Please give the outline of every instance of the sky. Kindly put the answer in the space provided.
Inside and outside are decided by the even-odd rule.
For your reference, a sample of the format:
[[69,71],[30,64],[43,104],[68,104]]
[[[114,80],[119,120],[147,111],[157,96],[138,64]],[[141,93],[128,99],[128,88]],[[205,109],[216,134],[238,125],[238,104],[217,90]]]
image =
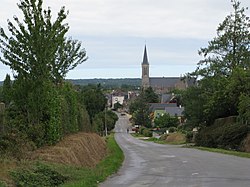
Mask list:
[[[231,0],[43,0],[44,8],[51,7],[53,13],[54,19],[61,6],[65,6],[69,13],[66,21],[69,25],[70,29],[67,36],[80,41],[87,52],[88,60],[78,66],[67,74],[67,79],[109,78],[141,78],[141,65],[143,56],[144,46],[147,46],[148,57],[150,66],[150,77],[178,77],[187,73],[195,70],[197,63],[203,58],[198,55],[198,50],[202,47],[206,47],[209,41],[215,37],[217,27],[232,10]],[[1,0],[0,13],[0,26],[6,30],[7,26],[7,19],[13,20],[13,16],[22,17],[22,13],[17,7],[18,0]],[[0,63],[0,81],[4,79],[7,73],[12,74],[11,70],[6,66]],[[241,6],[246,7],[250,7],[250,0],[241,0]],[[245,14],[250,15],[250,11],[248,9]]]

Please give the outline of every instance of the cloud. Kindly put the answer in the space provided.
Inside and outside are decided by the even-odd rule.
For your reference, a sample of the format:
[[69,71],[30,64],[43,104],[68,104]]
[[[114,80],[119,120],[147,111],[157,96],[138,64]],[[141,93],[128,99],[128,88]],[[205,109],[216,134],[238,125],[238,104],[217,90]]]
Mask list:
[[[216,36],[216,28],[232,10],[230,0],[159,0],[155,1],[151,0],[44,0],[44,7],[51,7],[54,20],[61,6],[65,6],[69,13],[67,20],[70,26],[70,30],[68,35],[83,42],[83,45],[86,49],[90,59],[77,67],[77,69],[69,73],[69,77],[79,76],[114,77],[119,77],[120,71],[127,68],[132,68],[124,73],[129,77],[140,77],[140,64],[142,60],[142,55],[145,39],[149,50],[148,53],[153,75],[168,75],[176,74],[177,76],[183,72],[194,68],[200,57],[197,54],[197,50],[201,47],[207,46],[207,42]],[[7,28],[7,19],[12,19],[13,15],[22,16],[16,5],[19,0],[1,0],[0,13],[0,26]],[[243,7],[250,6],[250,0],[241,0]],[[6,66],[0,65],[1,72],[0,79],[2,79],[3,70],[8,71]],[[250,11],[247,11],[248,16]]]
[[[94,35],[100,35],[105,36],[109,35],[118,36],[136,36],[151,37],[155,36],[162,37],[179,37],[200,38],[202,39],[211,37],[213,35],[218,24],[231,10],[231,6],[228,0],[184,0],[157,0],[157,2],[150,0],[99,0],[84,0],[62,1],[57,0],[51,1],[47,0],[45,4],[51,4],[58,7],[58,4],[65,4],[70,11],[69,19],[72,31],[72,33],[82,33]],[[250,3],[245,0],[245,4],[249,5]]]

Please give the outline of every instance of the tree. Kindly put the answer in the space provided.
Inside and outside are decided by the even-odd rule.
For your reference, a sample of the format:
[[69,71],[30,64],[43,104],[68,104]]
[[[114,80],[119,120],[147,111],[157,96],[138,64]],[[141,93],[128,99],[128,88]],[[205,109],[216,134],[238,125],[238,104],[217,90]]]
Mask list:
[[156,117],[154,121],[155,125],[161,128],[177,127],[179,123],[179,121],[177,117],[175,116],[176,117],[172,117],[167,113],[165,114],[164,114],[158,117]]
[[[189,101],[196,104],[202,111],[196,113],[192,111],[197,111],[195,107],[187,104],[185,107],[185,113],[188,118],[193,120],[200,124],[211,125],[216,118],[227,117],[227,116],[238,115],[238,107],[240,100],[240,95],[243,93],[247,94],[249,89],[246,85],[249,80],[248,76],[250,72],[250,21],[249,17],[245,15],[245,8],[240,8],[240,2],[233,0],[232,1],[233,12],[225,18],[225,19],[219,26],[217,30],[217,36],[208,43],[208,47],[202,48],[199,50],[199,54],[204,57],[198,64],[196,71],[189,75],[194,76],[199,79],[198,88],[188,90],[189,95],[198,91],[199,95],[190,98]],[[197,100],[201,101],[201,104],[196,102],[199,102]]]
[[123,105],[118,102],[117,101],[114,105],[114,110],[116,110],[117,112],[118,109],[123,107]]
[[83,95],[84,103],[88,112],[88,113],[90,117],[91,122],[95,115],[103,111],[104,110],[107,103],[107,100],[102,92],[100,85],[94,86],[95,85],[91,85],[84,87],[82,91]]
[[225,19],[219,26],[217,30],[217,36],[213,40],[208,43],[208,47],[200,49],[199,54],[204,56],[204,60],[201,60],[198,64],[195,74],[202,77],[225,76],[227,77],[231,75],[236,68],[250,69],[250,52],[249,48],[250,44],[250,19],[245,14],[245,8],[240,8],[240,1],[232,0],[233,12],[225,18]]
[[3,83],[2,92],[3,102],[8,106],[10,103],[12,99],[12,91],[13,93],[12,86],[12,82],[10,78],[10,75],[7,74],[5,79]]
[[240,99],[239,108],[239,114],[241,121],[242,124],[246,124],[246,125],[250,126],[250,96],[248,95],[241,95]]
[[159,102],[159,98],[157,94],[154,92],[152,87],[148,87],[147,89],[143,91],[144,93],[145,100],[149,103],[158,103]]
[[103,111],[95,115],[93,119],[93,124],[96,132],[101,133],[99,134],[104,134],[105,129],[105,125],[107,126],[107,130],[110,131],[113,129],[114,129],[116,121],[118,120],[118,116],[113,112],[110,110],[106,111]]
[[131,103],[130,102],[129,109],[130,113],[131,113],[135,124],[141,125],[147,127],[151,127],[150,115],[149,110],[149,106],[144,95],[144,92],[140,92],[142,93]]
[[129,106],[129,110],[133,117],[135,124],[138,124],[147,127],[151,127],[151,122],[150,118],[149,105],[148,103],[157,103],[159,100],[159,98],[157,94],[155,94],[151,86],[145,90],[142,90],[140,94]]
[[[4,64],[9,66],[14,71],[13,92],[13,102],[15,106],[10,110],[15,110],[15,117],[19,124],[19,130],[24,129],[28,135],[28,137],[36,142],[38,146],[44,143],[53,143],[60,139],[62,135],[60,106],[62,106],[64,96],[60,94],[60,87],[63,87],[63,80],[68,72],[87,59],[85,49],[81,48],[81,43],[76,40],[65,37],[69,29],[68,24],[64,22],[68,14],[65,10],[65,6],[61,8],[55,20],[52,22],[52,14],[50,8],[43,9],[43,0],[21,0],[17,7],[23,12],[23,22],[18,17],[14,16],[14,24],[8,19],[8,32],[10,35],[9,37],[2,27],[0,30],[0,46],[3,56],[0,56],[0,61]],[[70,129],[75,132],[77,123],[76,122],[78,116],[74,106],[68,108],[72,112],[71,118],[74,123],[74,127]],[[70,100],[65,99],[68,105],[71,101],[75,103],[75,97]]]
[[52,17],[50,8],[44,11],[42,6],[43,2],[42,0],[21,0],[20,4],[18,4],[19,9],[21,10],[24,16],[23,24],[17,17],[14,17],[17,27],[8,19],[8,28],[12,36],[8,37],[5,33],[3,28],[0,28],[0,49],[2,50],[4,58],[0,57],[0,61],[9,66],[20,76],[34,80],[41,79],[43,80],[49,78],[54,81],[59,82],[64,78],[67,72],[86,60],[86,53],[84,49],[81,49],[81,43],[65,36],[69,29],[69,25],[63,23],[68,14],[63,6],[59,12],[57,19],[53,22],[51,21]]

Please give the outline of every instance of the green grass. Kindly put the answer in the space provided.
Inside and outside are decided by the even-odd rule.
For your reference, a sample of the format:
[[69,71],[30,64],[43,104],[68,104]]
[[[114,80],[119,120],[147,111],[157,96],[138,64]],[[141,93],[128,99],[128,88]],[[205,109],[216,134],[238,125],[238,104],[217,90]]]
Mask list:
[[0,187],[4,187],[7,186],[3,183],[5,182],[0,181]]
[[107,157],[102,161],[94,168],[85,168],[69,166],[61,165],[55,165],[55,169],[64,175],[67,175],[70,179],[68,182],[60,186],[67,187],[97,187],[99,183],[104,181],[107,177],[117,172],[120,167],[121,166],[124,159],[124,156],[122,151],[115,141],[114,136],[110,135],[107,140],[107,144],[109,152]]
[[224,154],[237,156],[239,157],[250,158],[250,153],[235,151],[222,149],[216,148],[200,147],[194,147],[196,146],[192,147],[193,148],[199,149],[200,150],[213,152],[220,153]]

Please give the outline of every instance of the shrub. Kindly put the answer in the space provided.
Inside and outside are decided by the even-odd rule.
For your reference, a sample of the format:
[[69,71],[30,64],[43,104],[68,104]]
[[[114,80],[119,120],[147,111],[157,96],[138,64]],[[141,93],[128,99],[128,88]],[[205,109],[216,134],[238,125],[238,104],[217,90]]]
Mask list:
[[16,132],[13,131],[13,132],[2,135],[0,135],[0,153],[1,155],[14,157],[18,159],[20,159],[24,157],[27,153],[27,152],[35,149],[36,147],[33,142],[28,140],[25,136],[20,133]]
[[0,181],[0,187],[5,187],[7,185],[2,181]]
[[240,145],[244,138],[246,137],[249,130],[247,126],[247,125],[234,122],[235,123],[232,122],[228,123],[226,117],[225,120],[220,119],[220,122],[216,121],[213,125],[209,127],[205,127],[200,130],[196,136],[195,141],[196,145],[203,146],[219,148],[234,149],[238,150],[240,147]]
[[189,142],[193,142],[193,132],[189,131],[187,132],[186,133],[186,142],[191,143]]
[[155,125],[161,127],[159,128],[170,127],[177,127],[179,123],[179,121],[177,117],[173,117],[168,114],[163,114],[162,116],[156,117],[154,121]]
[[143,134],[143,132],[146,128],[142,126],[139,128],[139,134]]
[[177,130],[177,128],[175,127],[171,127],[168,129],[170,134],[171,133],[178,131]]
[[143,131],[143,135],[147,137],[152,137],[152,131],[150,131],[150,130],[145,128]]
[[35,168],[27,169],[21,169],[14,171],[11,172],[11,175],[17,187],[31,187],[38,186],[51,187],[58,186],[62,184],[66,181],[67,177],[64,176],[45,165],[38,164]]

